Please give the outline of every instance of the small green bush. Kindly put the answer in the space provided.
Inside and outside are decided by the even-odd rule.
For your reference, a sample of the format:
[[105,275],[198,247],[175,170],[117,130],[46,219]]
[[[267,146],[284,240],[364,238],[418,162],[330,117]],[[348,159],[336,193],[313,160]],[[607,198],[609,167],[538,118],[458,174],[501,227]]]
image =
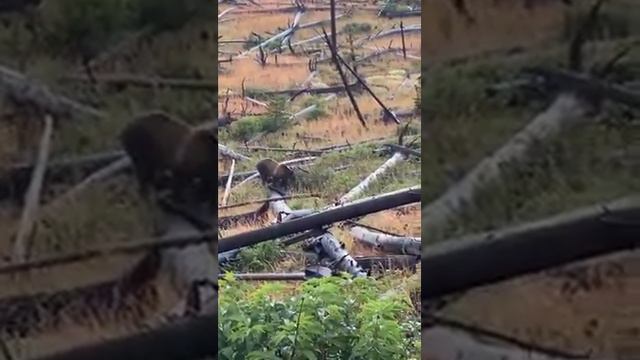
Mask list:
[[300,290],[290,290],[281,283],[268,283],[256,288],[249,284],[236,281],[229,274],[221,283],[219,306],[218,340],[219,356],[220,360],[251,359],[354,359],[386,360],[401,359],[419,359],[419,349],[420,323],[412,308],[408,296],[393,295],[379,296],[383,291],[373,279],[363,278],[331,277],[311,280],[305,283]]

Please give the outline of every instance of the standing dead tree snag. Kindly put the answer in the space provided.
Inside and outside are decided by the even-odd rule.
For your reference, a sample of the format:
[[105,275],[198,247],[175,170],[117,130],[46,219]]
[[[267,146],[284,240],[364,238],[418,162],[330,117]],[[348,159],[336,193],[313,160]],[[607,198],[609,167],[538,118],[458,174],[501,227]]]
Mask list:
[[50,150],[51,139],[53,131],[53,120],[50,115],[46,115],[44,119],[45,125],[41,140],[35,168],[34,168],[30,185],[25,197],[24,208],[15,240],[13,251],[13,260],[17,262],[23,262],[28,258],[30,246],[28,242],[33,229],[40,200],[41,190],[43,182]]

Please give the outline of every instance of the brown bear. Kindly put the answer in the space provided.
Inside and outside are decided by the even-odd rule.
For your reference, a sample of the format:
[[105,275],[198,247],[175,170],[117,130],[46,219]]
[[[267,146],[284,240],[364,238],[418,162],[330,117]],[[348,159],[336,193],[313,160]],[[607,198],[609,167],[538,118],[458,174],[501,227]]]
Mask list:
[[161,111],[154,111],[136,116],[132,122],[128,124],[122,132],[120,139],[124,149],[131,159],[142,195],[148,197],[150,188],[157,191],[168,187],[171,191],[171,195],[179,201],[185,201],[186,195],[195,196],[198,202],[213,202],[217,187],[217,136],[212,130],[195,129],[183,122]]
[[294,172],[284,164],[280,164],[274,160],[266,158],[257,163],[256,168],[264,184],[268,186],[273,186],[280,190],[285,190],[291,186],[295,180]]

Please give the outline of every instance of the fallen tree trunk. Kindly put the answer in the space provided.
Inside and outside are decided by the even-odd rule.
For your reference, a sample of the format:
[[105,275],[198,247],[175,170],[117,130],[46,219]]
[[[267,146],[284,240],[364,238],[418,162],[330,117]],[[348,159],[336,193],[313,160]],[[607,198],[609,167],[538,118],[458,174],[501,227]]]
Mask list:
[[640,93],[631,90],[619,85],[606,83],[588,76],[568,71],[538,68],[531,68],[523,70],[527,73],[544,77],[548,81],[553,83],[564,90],[576,92],[599,99],[603,98],[622,103],[628,106],[637,108],[640,107]]
[[150,331],[125,337],[109,340],[96,344],[85,346],[56,354],[41,357],[36,360],[83,360],[87,359],[98,360],[133,359],[176,360],[210,358],[217,359],[217,340],[218,318],[216,309],[214,313],[183,321]]
[[[256,92],[256,95],[290,95],[288,96],[306,93],[311,95],[339,93],[345,91],[346,87],[343,85],[336,85],[334,86],[323,87],[317,88],[302,88],[290,89],[276,90],[262,91]],[[355,89],[360,86],[358,82],[354,82],[347,87],[350,89]],[[252,90],[247,90],[250,92]]]
[[384,252],[396,254],[406,254],[420,256],[422,250],[420,238],[410,237],[400,237],[371,231],[359,226],[353,226],[350,231],[355,238],[368,245],[377,248]]
[[248,160],[250,160],[250,158],[238,153],[235,151],[222,144],[218,144],[218,150],[221,155],[237,161]]
[[467,205],[472,203],[477,193],[487,184],[500,178],[504,165],[524,158],[531,145],[556,135],[565,129],[578,123],[583,119],[586,112],[584,104],[573,95],[563,94],[557,98],[547,110],[535,117],[533,121],[507,141],[504,145],[493,154],[480,162],[460,181],[450,188],[436,200],[430,203],[422,209],[422,229],[430,241],[441,237],[445,227],[451,219],[464,210]]
[[[308,240],[305,247],[312,250],[316,255],[320,265],[325,265],[331,268],[346,272],[354,276],[366,276],[366,272],[361,268],[357,262],[344,248],[343,244],[336,239],[329,231],[323,231],[323,233]],[[281,224],[285,224],[289,221],[295,221],[295,216],[290,215],[294,212],[288,206],[284,200],[277,200],[270,203],[270,207],[276,218],[280,219],[282,214],[290,214],[283,218]],[[274,198],[283,197],[280,193],[271,190],[270,198]]]
[[489,233],[468,236],[458,240],[450,240],[436,245],[424,247],[422,257],[422,299],[427,301],[476,287],[487,285],[512,278],[600,255],[637,248],[640,243],[640,198],[636,196],[621,199],[607,204],[598,204],[543,220]]
[[395,152],[394,155],[368,176],[346,194],[339,198],[336,204],[338,205],[346,203],[352,201],[356,197],[362,194],[378,177],[382,175],[388,170],[395,166],[408,158],[401,152]]
[[[133,86],[147,88],[160,88],[165,87],[177,89],[181,89],[201,91],[217,91],[217,81],[210,81],[194,79],[182,79],[164,78],[143,76],[134,74],[97,74],[93,76],[98,83],[102,83],[106,85],[119,87],[124,86]],[[60,80],[67,81],[90,83],[94,81],[87,76],[79,75],[65,75]]]
[[223,252],[239,248],[250,246],[268,240],[300,232],[309,229],[317,228],[344,220],[365,215],[411,203],[420,202],[421,191],[419,186],[397,192],[376,196],[372,198],[336,207],[322,212],[309,215],[299,219],[295,219],[285,223],[276,224],[265,228],[243,233],[220,239],[219,244],[219,251]]
[[525,349],[513,345],[493,338],[470,333],[457,329],[441,326],[434,326],[422,329],[422,343],[426,345],[422,350],[422,358],[432,360],[456,359],[463,360],[508,360],[513,359],[542,360],[565,360],[587,357],[568,357],[556,355],[550,355],[542,352]]
[[103,112],[88,106],[79,103],[66,97],[54,94],[48,87],[37,83],[33,80],[26,77],[24,75],[2,66],[0,66],[0,94],[4,93],[15,102],[19,104],[26,104],[34,106],[44,111],[55,115],[59,117],[76,117],[81,114],[93,116],[91,117],[105,118],[106,114]]

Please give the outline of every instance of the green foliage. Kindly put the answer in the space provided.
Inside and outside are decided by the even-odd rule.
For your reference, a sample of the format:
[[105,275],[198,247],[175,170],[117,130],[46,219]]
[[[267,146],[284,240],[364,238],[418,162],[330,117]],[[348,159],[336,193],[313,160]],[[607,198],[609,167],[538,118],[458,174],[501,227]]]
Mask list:
[[220,293],[218,336],[219,358],[223,360],[242,359],[370,359],[374,360],[415,359],[419,357],[419,344],[420,328],[419,319],[413,314],[409,299],[398,295],[380,297],[381,289],[374,279],[335,277],[309,280],[299,292],[288,289],[281,283],[268,283],[255,288],[249,284],[236,281],[229,274],[221,282],[222,289]]
[[85,58],[90,58],[94,56],[101,50],[109,46],[127,27],[130,22],[131,15],[127,0],[112,0],[108,1],[96,0],[52,0],[45,3],[43,18],[45,29],[45,37],[47,44],[55,49],[65,49],[68,53]]
[[237,256],[237,261],[234,261],[233,265],[230,269],[238,271],[255,272],[271,270],[271,266],[281,258],[283,251],[282,247],[278,244],[272,241],[258,244],[257,245],[242,249]]
[[349,23],[347,24],[343,27],[342,31],[348,34],[359,34],[368,33],[370,32],[372,28],[370,24],[368,23],[362,23],[352,22],[354,23]]
[[308,114],[306,118],[308,120],[316,120],[321,118],[327,115],[326,102],[314,97],[311,97],[303,102],[303,108],[310,107],[308,106],[316,105],[315,109]]
[[241,119],[233,123],[230,127],[230,136],[239,141],[246,142],[259,133],[270,133],[285,129],[290,122],[288,114],[285,112],[286,104],[286,99],[280,97],[276,97],[270,102],[268,110],[266,114],[258,116],[252,116]]

